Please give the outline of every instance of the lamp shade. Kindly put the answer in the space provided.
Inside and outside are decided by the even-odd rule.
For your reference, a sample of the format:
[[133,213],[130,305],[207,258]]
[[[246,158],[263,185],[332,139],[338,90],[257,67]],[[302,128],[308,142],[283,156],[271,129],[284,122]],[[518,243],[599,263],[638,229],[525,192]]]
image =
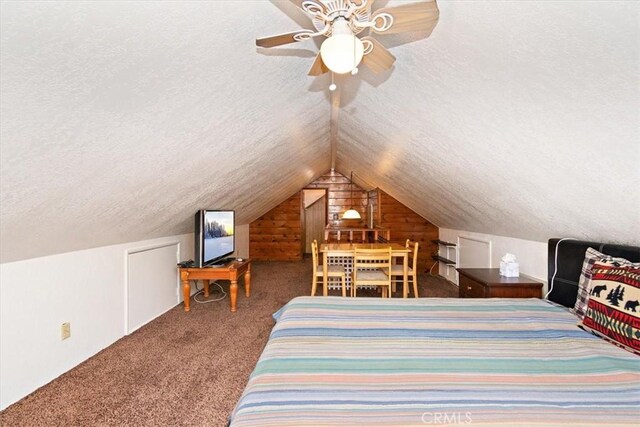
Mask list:
[[324,41],[321,46],[320,52],[322,60],[327,67],[333,72],[339,74],[344,74],[350,72],[357,67],[363,58],[364,50],[364,46],[361,40],[353,35],[348,23],[343,19],[337,19],[333,26],[333,35]]
[[361,217],[360,213],[356,210],[352,208],[348,209],[350,210],[345,211],[342,217],[342,219],[361,219]]

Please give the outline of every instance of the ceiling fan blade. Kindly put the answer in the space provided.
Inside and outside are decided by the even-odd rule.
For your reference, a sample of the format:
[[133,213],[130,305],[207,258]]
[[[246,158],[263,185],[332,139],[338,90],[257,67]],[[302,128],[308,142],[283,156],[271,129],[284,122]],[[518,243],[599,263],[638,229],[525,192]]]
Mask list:
[[363,57],[364,64],[372,70],[376,74],[384,71],[388,69],[392,66],[396,59],[381,43],[371,37],[363,37],[362,40],[366,40],[372,43],[373,46],[371,51]]
[[292,32],[278,35],[262,38],[256,39],[256,46],[261,47],[268,48],[282,45],[287,44],[299,42],[293,37],[298,34],[309,33],[313,32],[309,30],[300,30]]
[[407,4],[393,7],[387,7],[376,10],[371,19],[374,22],[378,14],[387,13],[393,17],[393,23],[389,29],[385,31],[378,31],[372,26],[372,31],[378,33],[391,34],[405,32],[422,31],[430,33],[437,24],[439,16],[439,11],[436,1],[423,2]]
[[313,64],[310,69],[308,73],[309,76],[318,76],[323,74],[329,71],[328,67],[326,66],[322,60],[320,53],[318,53],[315,59]]

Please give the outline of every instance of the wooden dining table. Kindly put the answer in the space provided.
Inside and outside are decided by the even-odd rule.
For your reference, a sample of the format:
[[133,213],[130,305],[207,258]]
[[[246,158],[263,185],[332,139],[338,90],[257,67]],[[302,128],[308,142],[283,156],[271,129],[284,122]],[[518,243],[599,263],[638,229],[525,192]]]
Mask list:
[[327,273],[329,263],[339,264],[345,266],[347,277],[347,285],[351,287],[351,279],[352,263],[355,249],[380,249],[391,248],[392,254],[392,258],[401,258],[403,266],[403,298],[408,298],[408,261],[410,250],[401,244],[388,242],[389,243],[323,243],[319,245],[319,250],[323,255],[323,296],[328,296],[328,277]]

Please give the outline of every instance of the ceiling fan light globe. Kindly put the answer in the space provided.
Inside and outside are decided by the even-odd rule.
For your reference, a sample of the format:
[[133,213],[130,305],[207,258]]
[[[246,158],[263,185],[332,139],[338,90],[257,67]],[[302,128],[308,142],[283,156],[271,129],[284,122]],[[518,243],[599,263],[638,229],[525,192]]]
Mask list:
[[353,35],[349,34],[334,34],[322,43],[320,51],[322,60],[327,67],[333,72],[339,74],[345,74],[351,72],[361,62],[364,52],[364,47],[362,41]]

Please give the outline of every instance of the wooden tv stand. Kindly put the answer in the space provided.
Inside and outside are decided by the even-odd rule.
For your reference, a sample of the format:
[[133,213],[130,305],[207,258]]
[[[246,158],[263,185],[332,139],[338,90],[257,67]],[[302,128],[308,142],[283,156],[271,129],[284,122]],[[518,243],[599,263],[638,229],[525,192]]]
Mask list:
[[245,296],[250,297],[251,259],[245,259],[241,262],[235,260],[223,266],[217,267],[193,268],[179,268],[183,288],[184,306],[185,313],[190,311],[190,280],[203,280],[205,297],[209,297],[209,280],[228,280],[231,282],[230,289],[230,306],[231,312],[235,312],[237,308],[238,280],[241,276],[244,276]]

